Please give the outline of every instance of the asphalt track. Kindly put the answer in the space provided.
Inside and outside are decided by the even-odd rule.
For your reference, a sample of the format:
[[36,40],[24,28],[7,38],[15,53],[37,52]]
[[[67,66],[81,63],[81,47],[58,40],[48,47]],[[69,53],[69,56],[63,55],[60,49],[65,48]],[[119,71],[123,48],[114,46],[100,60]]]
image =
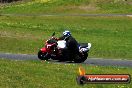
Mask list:
[[[82,64],[90,64],[94,65],[109,66],[119,66],[128,67],[132,67],[132,60],[126,60],[112,59],[108,59],[104,58],[106,59],[103,59],[99,58],[101,59],[97,58],[89,58]],[[37,57],[37,55],[33,55],[21,54],[16,54],[4,53],[0,53],[0,58],[2,58],[14,60],[39,60]],[[51,59],[51,62],[60,63],[70,63],[68,62],[64,62],[52,61]]]

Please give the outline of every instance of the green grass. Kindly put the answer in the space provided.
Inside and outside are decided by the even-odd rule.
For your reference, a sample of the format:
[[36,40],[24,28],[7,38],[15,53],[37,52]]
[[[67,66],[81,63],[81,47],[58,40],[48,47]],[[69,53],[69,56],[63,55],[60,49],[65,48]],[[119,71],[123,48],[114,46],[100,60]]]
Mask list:
[[87,74],[128,74],[132,75],[132,68],[125,67],[107,66],[99,66],[80,64],[64,64],[48,62],[43,62],[43,63],[39,61],[20,61],[14,60],[16,61],[1,59],[0,62],[1,66],[0,64],[1,71],[0,69],[0,87],[3,88],[81,88],[79,87],[84,88],[130,88],[132,87],[131,83],[129,84],[87,84],[83,86],[77,85],[76,80],[77,75],[79,74],[78,72],[78,68],[81,66],[85,69]]
[[[122,14],[127,13],[131,14],[132,10],[132,1],[130,0],[124,1],[126,0],[50,0],[47,2],[42,2],[39,0],[32,0],[29,2],[25,1],[16,3],[6,4],[1,6],[0,11],[2,13],[11,13],[28,14],[32,14],[30,13],[35,14],[78,14],[91,13],[89,14],[94,13],[121,13],[119,14],[124,13]],[[48,0],[44,0],[46,1]]]
[[[124,58],[131,59],[132,57],[132,45],[131,47],[132,42],[131,37],[132,39],[132,32],[131,28],[132,22],[132,18],[128,17],[76,17],[68,16],[54,17],[56,16],[50,17],[45,17],[41,16],[35,17],[36,16],[27,17],[4,16],[0,16],[0,43],[1,41],[0,48],[0,52],[20,53],[35,54],[36,54],[39,49],[43,46],[43,40],[45,41],[54,31],[57,33],[57,37],[61,35],[59,34],[65,29],[69,29],[72,33],[75,38],[80,42],[91,42],[92,44],[92,48],[90,53],[90,57],[111,58]],[[100,13],[123,13],[121,14],[129,13],[129,15],[132,11],[132,4],[131,6],[132,1],[130,0],[125,1],[123,0],[48,0],[50,1],[44,0],[43,2],[38,0],[31,0],[27,1],[23,0],[25,1],[7,4],[0,4],[1,5],[0,9],[0,13],[8,13],[29,14],[69,14]]]
[[17,53],[37,54],[38,50],[43,46],[43,41],[46,41],[55,30],[56,34],[56,37],[60,37],[64,29],[69,29],[74,37],[80,42],[90,42],[92,43],[92,47],[90,52],[89,57],[110,58],[121,58],[131,59],[132,57],[132,38],[132,31],[131,27],[132,23],[132,18],[128,17],[70,17],[68,16],[60,17],[15,17],[1,16],[0,19],[1,20],[0,25],[0,52]]

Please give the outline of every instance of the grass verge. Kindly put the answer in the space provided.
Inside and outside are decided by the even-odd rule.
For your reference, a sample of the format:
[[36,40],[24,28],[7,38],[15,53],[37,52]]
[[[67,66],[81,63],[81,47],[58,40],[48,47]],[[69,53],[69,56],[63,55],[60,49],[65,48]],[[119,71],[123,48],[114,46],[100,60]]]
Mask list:
[[120,13],[126,14],[124,13],[129,14],[131,14],[132,8],[132,1],[130,0],[30,0],[29,2],[25,1],[16,3],[6,4],[1,6],[0,8],[0,12],[2,13],[25,14],[37,14],[35,13],[40,14],[61,14],[59,13],[64,14],[64,13],[67,14],[78,14],[91,13],[89,14],[94,13],[117,13],[122,14]]
[[70,64],[66,63],[60,64],[61,63],[44,62],[43,63],[39,61],[24,61],[10,60],[0,59],[0,69],[1,67],[0,74],[0,87],[5,88],[26,88],[70,88],[68,87],[77,88],[81,88],[79,87],[88,88],[130,88],[132,87],[131,83],[129,84],[87,84],[83,86],[81,86],[77,85],[76,80],[76,78],[78,74],[78,70],[79,66],[83,66],[85,69],[87,74],[128,74],[132,75],[132,68],[124,67],[106,66],[99,66],[80,64]]

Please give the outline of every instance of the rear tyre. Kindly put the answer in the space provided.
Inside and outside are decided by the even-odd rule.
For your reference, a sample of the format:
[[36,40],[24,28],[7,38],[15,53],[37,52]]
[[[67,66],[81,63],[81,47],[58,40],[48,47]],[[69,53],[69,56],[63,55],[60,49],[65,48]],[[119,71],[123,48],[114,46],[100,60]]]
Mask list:
[[74,60],[75,63],[79,63],[83,62],[80,56],[78,55],[77,54]]
[[48,60],[49,59],[49,55],[48,57],[47,52],[44,52],[44,53],[40,51],[38,53],[38,58],[41,60]]
[[84,54],[82,58],[83,63],[87,58],[88,57],[88,53],[87,52],[85,53]]
[[79,63],[83,62],[87,59],[88,55],[88,53],[84,53],[83,55],[77,55],[75,59],[74,60],[75,63]]

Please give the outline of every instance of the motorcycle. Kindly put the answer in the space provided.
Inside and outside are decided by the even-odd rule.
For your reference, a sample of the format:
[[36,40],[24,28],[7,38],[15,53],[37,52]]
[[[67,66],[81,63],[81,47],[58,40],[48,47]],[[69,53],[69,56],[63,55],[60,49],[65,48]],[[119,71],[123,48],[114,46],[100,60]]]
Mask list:
[[[58,40],[54,37],[55,33],[56,32],[54,32],[51,37],[51,38],[47,40],[45,46],[40,49],[38,53],[38,58],[41,60],[50,60],[48,59],[57,60],[61,60],[59,61],[63,60],[64,52],[62,55],[62,51],[66,46],[66,41],[64,40]],[[79,53],[78,57],[80,58],[70,59],[70,61],[74,61],[75,63],[79,63],[83,62],[87,59],[89,51],[91,47],[91,43],[80,43],[78,49],[79,47]]]

